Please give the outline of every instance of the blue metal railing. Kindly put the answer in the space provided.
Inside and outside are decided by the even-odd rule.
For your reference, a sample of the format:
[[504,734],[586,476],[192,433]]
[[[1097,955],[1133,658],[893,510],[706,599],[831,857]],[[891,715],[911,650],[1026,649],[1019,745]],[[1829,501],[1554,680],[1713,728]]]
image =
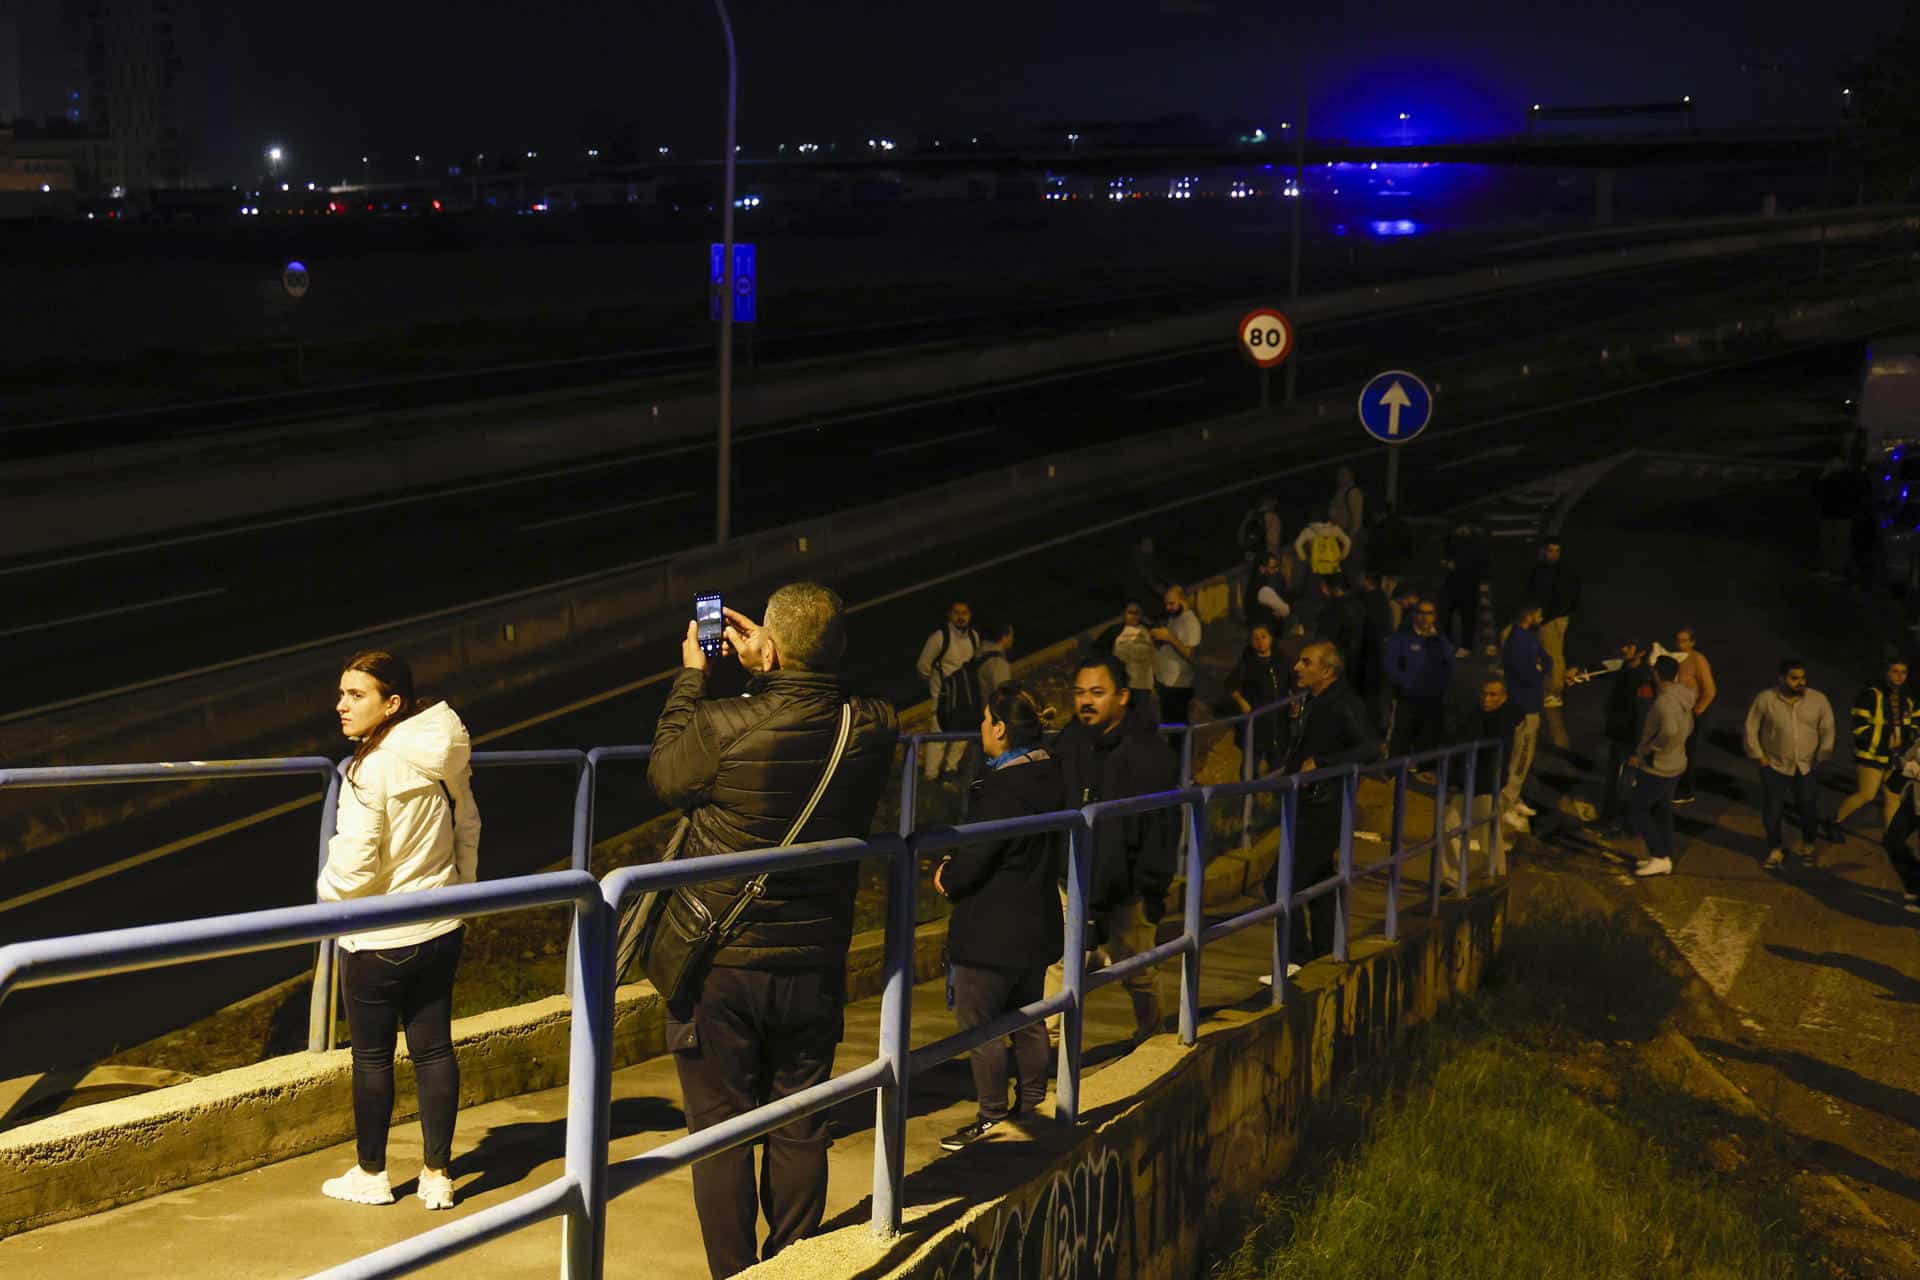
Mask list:
[[[1430,911],[1438,912],[1445,846],[1486,825],[1488,877],[1502,867],[1498,806],[1475,819],[1475,775],[1480,755],[1491,752],[1494,777],[1502,776],[1500,744],[1479,741],[1385,762],[1175,790],[1039,815],[916,832],[911,818],[917,743],[906,741],[901,833],[622,868],[598,883],[582,868],[420,892],[21,943],[0,948],[0,1002],[14,988],[282,946],[419,920],[472,916],[573,901],[568,970],[573,1013],[564,1176],[540,1189],[322,1273],[342,1278],[398,1275],[556,1215],[566,1220],[563,1275],[598,1278],[604,1260],[606,1200],[698,1160],[756,1139],[792,1120],[869,1092],[877,1094],[872,1228],[886,1236],[900,1229],[909,1091],[915,1073],[1057,1013],[1063,1018],[1054,1114],[1064,1124],[1079,1119],[1085,997],[1092,991],[1178,957],[1181,965],[1179,1037],[1188,1046],[1198,1039],[1203,948],[1249,927],[1272,923],[1272,1004],[1286,1003],[1292,922],[1302,907],[1329,894],[1336,898],[1331,954],[1341,963],[1349,958],[1353,885],[1384,870],[1389,881],[1385,937],[1398,938],[1401,867],[1414,856],[1431,858]],[[614,920],[628,895],[700,883],[882,857],[890,864],[881,1024],[877,1057],[820,1085],[609,1166]],[[910,1051],[916,892],[921,856],[968,843],[1051,831],[1068,837],[1064,990],[996,1020]],[[1183,812],[1185,893],[1179,935],[1090,976],[1084,967],[1094,835],[1102,820],[1176,808]],[[1282,811],[1269,904],[1208,924],[1203,913],[1209,806],[1263,794],[1275,796]],[[1295,840],[1303,788],[1337,786],[1339,836],[1333,873],[1310,885],[1297,885]],[[1359,779],[1379,774],[1392,778],[1393,808],[1387,857],[1356,867],[1353,846]],[[594,769],[601,759],[643,756],[645,748],[605,748],[593,753],[500,753],[481,764],[525,765],[571,762],[581,769],[575,805],[575,858],[582,857],[591,823]],[[1404,840],[1409,774],[1430,763],[1436,776],[1432,835],[1411,847]],[[332,761],[311,759],[210,765],[232,777],[324,769],[338,787]],[[0,785],[84,785],[100,771],[68,769],[66,778],[22,779],[33,770],[0,773]],[[1451,766],[1464,763],[1463,822],[1446,818]],[[106,766],[119,781],[175,777],[165,766]],[[1463,852],[1454,890],[1468,893],[1472,859]]]
[[605,1241],[604,1209],[610,1108],[612,1012],[611,937],[599,884],[584,873],[570,870],[407,894],[279,909],[12,944],[0,949],[0,1002],[13,990],[327,939],[345,933],[457,916],[466,917],[569,903],[574,906],[572,930],[574,974],[565,1162],[562,1177],[514,1199],[322,1273],[335,1280],[393,1276],[454,1255],[512,1230],[563,1217],[563,1273],[575,1277],[599,1276]]

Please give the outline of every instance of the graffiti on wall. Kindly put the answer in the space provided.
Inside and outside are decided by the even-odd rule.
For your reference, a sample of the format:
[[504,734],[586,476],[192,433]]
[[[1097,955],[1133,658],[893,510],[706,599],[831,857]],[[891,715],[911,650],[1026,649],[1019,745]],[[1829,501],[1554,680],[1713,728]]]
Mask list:
[[1129,1233],[1134,1200],[1126,1162],[1119,1150],[1109,1147],[1085,1155],[1055,1172],[1028,1203],[1004,1205],[955,1241],[952,1253],[934,1272],[936,1280],[1118,1280],[1132,1269],[1122,1269],[1121,1252]]

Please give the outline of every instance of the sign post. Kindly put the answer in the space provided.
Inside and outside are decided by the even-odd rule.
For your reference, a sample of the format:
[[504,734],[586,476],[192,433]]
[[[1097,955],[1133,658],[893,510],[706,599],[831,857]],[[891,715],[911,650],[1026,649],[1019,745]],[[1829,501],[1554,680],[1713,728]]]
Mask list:
[[293,302],[305,296],[310,289],[310,273],[305,264],[297,260],[288,262],[283,269],[281,280],[283,289],[289,300],[287,307],[288,327],[296,355],[296,383],[304,383],[304,349],[293,321]]
[[1391,506],[1398,503],[1399,446],[1417,437],[1431,422],[1433,403],[1431,392],[1419,378],[1403,370],[1387,370],[1370,379],[1361,392],[1358,403],[1358,414],[1362,427],[1370,436],[1389,446],[1386,491],[1386,503]]
[[1261,372],[1259,405],[1263,410],[1270,405],[1270,378],[1272,368],[1285,361],[1293,347],[1293,332],[1290,323],[1282,313],[1272,308],[1258,308],[1244,315],[1237,329],[1237,338],[1242,351]]

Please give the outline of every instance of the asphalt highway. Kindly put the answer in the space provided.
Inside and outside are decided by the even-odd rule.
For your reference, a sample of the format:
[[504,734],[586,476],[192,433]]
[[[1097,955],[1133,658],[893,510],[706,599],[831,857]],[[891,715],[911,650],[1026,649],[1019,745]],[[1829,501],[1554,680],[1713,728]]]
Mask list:
[[[0,565],[8,607],[0,619],[0,662],[33,678],[0,682],[0,716],[490,597],[606,567],[663,556],[709,541],[712,524],[713,448],[701,441],[645,445],[630,452],[340,506],[293,511],[223,527],[187,530],[132,544],[98,546]],[[834,416],[777,423],[744,434],[735,449],[735,529],[747,534],[1040,455],[1248,408],[1257,401],[1257,375],[1224,340],[1217,348],[1167,354]],[[1608,276],[1341,323],[1301,334],[1294,356],[1303,393],[1353,384],[1384,368],[1439,369],[1511,343],[1627,316],[1683,297],[1807,274],[1807,255],[1798,249]],[[1883,253],[1886,247],[1862,243],[1831,251],[1834,267]]]
[[[1337,463],[1354,460],[1369,491],[1379,492],[1382,458],[1348,423],[1329,424],[1274,443],[1264,456],[1221,458],[1213,475],[1168,484],[1143,475],[1138,486],[1051,511],[836,582],[855,609],[850,680],[905,703],[919,697],[912,656],[951,598],[969,598],[978,617],[1014,620],[1024,649],[1042,645],[1117,612],[1125,547],[1142,532],[1156,535],[1170,570],[1183,577],[1206,575],[1236,558],[1231,535],[1250,492],[1272,486],[1289,512],[1323,504]],[[0,942],[310,901],[318,814],[306,784],[242,783],[123,831],[63,847],[56,858],[17,860],[0,869]],[[1404,499],[1415,514],[1438,514],[1647,443],[1684,451],[1691,432],[1756,413],[1777,430],[1834,430],[1861,352],[1854,343],[1511,416],[1481,411],[1467,395],[1448,403],[1449,420],[1406,451]],[[300,949],[16,993],[0,1009],[0,1077],[83,1064],[183,1024],[305,966],[309,951]],[[612,661],[518,693],[471,727],[488,748],[645,742],[678,653],[664,651],[640,664]],[[1033,441],[1008,418],[1014,399],[1046,400],[1059,415],[1058,391],[1034,388],[985,413],[957,408],[909,436],[838,437],[821,427],[821,466],[841,467],[857,479],[808,500],[854,502],[917,454],[996,461],[1021,448],[1061,447],[1067,440]],[[568,779],[520,769],[480,776],[485,876],[525,873],[564,857],[570,804]],[[592,498],[529,487],[526,505],[506,517],[497,493],[479,504],[486,523],[518,533],[564,536],[575,550],[618,539],[627,558],[676,524],[697,538],[698,509],[615,513],[532,531],[518,528],[673,489],[656,459],[641,486],[612,476]],[[1061,433],[1141,429],[1205,411],[1169,388],[1193,376],[1229,384],[1212,394],[1248,397],[1252,375],[1216,354],[1196,370],[1160,368],[1098,380],[1117,392]],[[379,583],[380,561],[353,557],[354,529],[338,519],[304,534],[344,589],[330,593],[300,580],[250,612],[296,610],[309,592],[326,612]],[[654,812],[639,771],[613,769],[604,779],[598,831],[616,832]],[[793,450],[743,448],[743,460],[766,457],[743,477],[743,514],[773,520],[762,507],[792,468]],[[508,571],[507,540],[473,549],[448,536],[442,554],[497,579]],[[1325,360],[1348,378],[1407,349],[1381,333],[1347,364]],[[35,892],[178,842],[178,850],[45,897]],[[1450,316],[1443,323],[1518,323],[1514,299]],[[983,431],[952,449],[933,443],[875,459],[876,451],[959,431]],[[555,553],[546,542],[514,563],[537,568]],[[330,707],[330,690],[316,690],[316,717]],[[1417,320],[1422,335],[1441,330],[1432,314]],[[1603,287],[1581,293],[1583,319]],[[434,520],[408,511],[425,539]],[[450,498],[439,519],[466,509]],[[1543,311],[1566,300],[1534,299]],[[287,812],[249,820],[281,804]]]

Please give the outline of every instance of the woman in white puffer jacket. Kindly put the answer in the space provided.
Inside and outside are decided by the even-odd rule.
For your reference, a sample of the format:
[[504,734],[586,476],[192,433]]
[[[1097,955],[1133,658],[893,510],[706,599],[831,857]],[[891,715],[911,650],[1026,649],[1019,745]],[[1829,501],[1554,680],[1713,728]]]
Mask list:
[[[471,788],[470,735],[445,702],[422,705],[416,698],[411,670],[404,661],[385,651],[368,651],[351,658],[341,676],[337,708],[344,734],[358,743],[339,796],[336,832],[317,888],[320,900],[335,901],[420,891],[476,880],[480,818]],[[463,921],[453,917],[340,937],[341,980],[352,1042],[352,1085],[358,1161],[354,1168],[322,1185],[324,1195],[360,1204],[389,1204],[394,1198],[385,1165],[394,1098],[393,1059],[398,1030],[404,1026],[415,1073],[425,1151],[416,1193],[429,1209],[451,1208],[454,1197],[449,1168],[459,1088],[459,1070],[451,1039],[451,995],[464,935]]]

